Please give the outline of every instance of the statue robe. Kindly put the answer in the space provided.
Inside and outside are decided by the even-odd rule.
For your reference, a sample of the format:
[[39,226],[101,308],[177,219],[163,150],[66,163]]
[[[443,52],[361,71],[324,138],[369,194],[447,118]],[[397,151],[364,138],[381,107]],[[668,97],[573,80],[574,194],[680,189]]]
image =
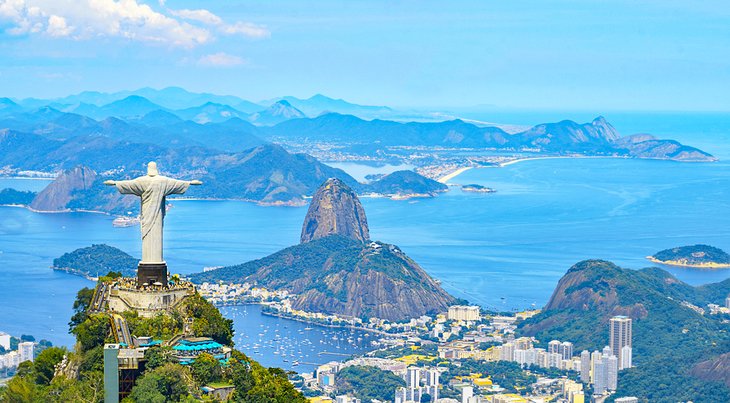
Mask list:
[[166,211],[166,196],[172,194],[181,194],[186,192],[190,184],[189,182],[157,175],[155,176],[144,176],[131,180],[117,181],[115,185],[118,191],[123,194],[132,194],[141,197],[141,212],[140,219],[142,238],[142,263],[164,263],[163,256],[163,224]]

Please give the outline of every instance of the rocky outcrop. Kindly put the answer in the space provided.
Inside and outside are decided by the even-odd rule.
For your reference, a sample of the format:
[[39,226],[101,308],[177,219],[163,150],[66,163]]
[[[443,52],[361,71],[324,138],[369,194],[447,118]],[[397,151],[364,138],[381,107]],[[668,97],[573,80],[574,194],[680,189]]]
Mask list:
[[72,200],[74,191],[85,191],[91,188],[97,177],[97,173],[87,167],[79,166],[72,169],[65,171],[60,175],[42,191],[37,195],[30,205],[31,208],[38,211],[63,211],[68,210],[68,204]]
[[691,374],[695,377],[705,381],[719,381],[730,387],[730,352],[721,355],[716,358],[698,363],[691,369]]
[[303,224],[300,241],[304,243],[331,235],[339,235],[363,242],[369,240],[369,229],[365,212],[355,192],[342,181],[335,178],[330,178],[322,184],[316,192],[311,202]]

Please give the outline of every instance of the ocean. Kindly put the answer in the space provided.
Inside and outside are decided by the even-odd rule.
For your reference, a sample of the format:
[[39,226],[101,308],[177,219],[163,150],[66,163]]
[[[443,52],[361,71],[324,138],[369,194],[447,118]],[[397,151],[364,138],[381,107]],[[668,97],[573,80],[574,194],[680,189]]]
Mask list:
[[[644,257],[666,248],[703,242],[730,251],[730,115],[687,114],[638,116],[605,115],[622,133],[651,132],[698,147],[719,157],[721,162],[701,163],[593,158],[587,159],[552,159],[524,161],[501,168],[471,169],[451,181],[458,184],[481,184],[498,190],[491,194],[464,193],[457,187],[435,198],[398,201],[381,198],[362,198],[373,239],[398,245],[452,294],[491,309],[507,311],[544,306],[561,276],[578,260],[598,258],[636,269],[652,265]],[[104,242],[140,256],[139,227],[113,228],[110,216],[88,213],[37,214],[21,208],[0,207],[0,330],[16,335],[29,334],[71,347],[74,338],[65,332],[76,290],[93,284],[82,278],[49,270],[53,259],[76,248]],[[178,200],[166,218],[165,256],[171,271],[184,274],[202,270],[203,267],[235,264],[261,257],[298,242],[306,207],[262,207],[246,202]],[[694,285],[725,280],[730,276],[730,270],[705,270],[663,267],[682,280]],[[255,327],[280,325],[283,319],[264,317],[249,309],[245,315],[223,310],[234,319],[237,335],[249,334]],[[42,181],[0,179],[0,187],[38,189]],[[370,167],[347,163],[341,167],[363,177]]]

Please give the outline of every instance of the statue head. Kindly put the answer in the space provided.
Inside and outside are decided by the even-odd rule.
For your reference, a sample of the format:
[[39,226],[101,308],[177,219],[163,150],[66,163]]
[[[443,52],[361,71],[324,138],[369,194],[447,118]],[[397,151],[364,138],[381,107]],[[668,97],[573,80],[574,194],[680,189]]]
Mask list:
[[149,176],[155,176],[159,175],[159,172],[157,168],[156,162],[150,162],[148,163],[147,174]]

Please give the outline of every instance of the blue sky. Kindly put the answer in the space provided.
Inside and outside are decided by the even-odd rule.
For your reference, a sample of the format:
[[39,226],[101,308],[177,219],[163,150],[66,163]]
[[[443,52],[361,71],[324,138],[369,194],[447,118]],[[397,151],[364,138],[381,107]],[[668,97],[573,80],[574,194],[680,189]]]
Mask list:
[[509,108],[586,109],[603,110],[730,110],[730,3],[723,1],[459,1],[284,1],[0,0],[0,96],[23,97],[54,97],[87,90],[113,91],[145,87],[181,86],[189,90],[237,95],[254,101],[286,95],[306,97],[318,93],[366,104],[419,107],[461,107],[488,105]]

